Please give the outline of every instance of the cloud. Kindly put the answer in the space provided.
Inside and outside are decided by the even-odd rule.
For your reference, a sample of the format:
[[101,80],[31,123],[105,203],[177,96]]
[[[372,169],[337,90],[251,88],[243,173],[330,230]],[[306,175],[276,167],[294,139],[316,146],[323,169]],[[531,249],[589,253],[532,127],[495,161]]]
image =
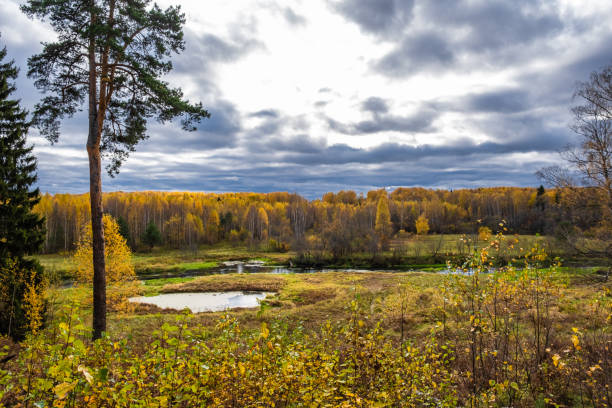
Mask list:
[[[373,149],[359,149],[344,145],[328,146],[316,152],[271,152],[264,149],[246,154],[217,154],[205,160],[190,160],[179,157],[172,161],[164,161],[160,167],[155,159],[147,160],[150,164],[144,169],[134,161],[126,164],[130,171],[124,172],[116,179],[105,181],[107,188],[131,191],[144,189],[206,191],[288,191],[297,192],[311,199],[320,197],[324,192],[351,189],[361,192],[387,186],[421,186],[439,188],[456,188],[504,185],[533,186],[539,183],[534,174],[542,165],[541,159],[529,158],[530,146],[504,146],[492,143],[478,144],[465,140],[452,147],[428,146],[408,146],[397,144],[385,144]],[[140,175],[144,172],[150,175],[144,182]],[[146,153],[139,152],[135,154],[141,160]],[[282,148],[291,149],[293,145],[288,145]]]
[[[290,190],[315,198],[324,192],[350,188],[362,191],[383,186],[472,187],[491,185],[538,185],[533,172],[554,160],[556,151],[575,137],[567,128],[575,81],[587,79],[590,72],[612,62],[610,54],[612,12],[602,2],[579,4],[558,0],[519,0],[512,2],[477,0],[246,0],[240,3],[213,0],[210,5],[186,1],[185,52],[172,58],[175,69],[165,80],[184,89],[190,100],[203,102],[213,116],[203,121],[195,132],[183,132],[177,124],[149,124],[151,138],[138,146],[116,179],[104,179],[104,189],[143,190],[265,191]],[[39,184],[44,191],[83,192],[88,190],[87,156],[83,145],[86,120],[81,112],[63,124],[60,142],[52,148],[32,130],[30,137],[39,158]],[[0,0],[0,41],[21,67],[17,95],[28,109],[41,97],[25,74],[27,57],[41,50],[39,40],[53,38],[47,24],[27,19],[19,10],[19,0]]]
[[247,146],[250,152],[257,153],[264,153],[274,158],[275,153],[284,152],[288,152],[306,154],[318,154],[324,151],[326,144],[325,138],[313,138],[306,134],[297,134],[289,136],[276,136],[260,139],[251,139],[247,142]]
[[527,110],[532,107],[528,92],[523,89],[509,89],[507,90],[498,90],[468,95],[464,100],[462,104],[466,110],[479,112],[500,113],[515,113]]
[[185,29],[185,40],[188,51],[174,58],[174,67],[177,74],[187,73],[188,74],[202,74],[209,75],[213,70],[215,64],[236,62],[241,58],[258,49],[266,48],[261,42],[244,34],[237,30],[234,31],[229,38],[222,38],[217,35],[209,33],[199,34],[190,29]]
[[285,18],[287,22],[294,26],[303,26],[307,24],[307,21],[305,17],[298,14],[290,7],[286,7],[282,9],[282,13]]
[[249,117],[264,118],[278,118],[279,116],[279,112],[273,109],[265,109],[249,114]]
[[[542,0],[538,2],[523,0],[510,3],[500,2],[458,0],[419,1],[414,20],[401,33],[397,33],[389,39],[395,42],[395,48],[380,58],[372,62],[372,68],[377,72],[393,78],[408,77],[418,72],[429,71],[469,70],[475,67],[479,69],[514,63],[541,55],[543,50],[552,52],[554,42],[547,43],[563,33],[584,31],[588,25],[576,19],[562,19],[556,0]],[[527,47],[538,42],[542,45],[534,49]]]
[[199,152],[231,147],[235,146],[242,128],[242,119],[240,114],[232,103],[222,100],[218,100],[207,109],[211,115],[209,119],[203,119],[194,132],[183,131],[178,124],[156,125],[150,126],[149,131],[152,140],[144,141],[139,148],[147,152],[162,152],[168,154],[184,151]]
[[[443,163],[441,168],[456,167],[462,167],[461,161],[470,158],[487,157],[517,153],[526,153],[538,151],[554,151],[545,141],[547,137],[532,140],[519,140],[508,143],[490,142],[476,143],[468,139],[459,139],[451,144],[437,146],[428,144],[415,146],[397,143],[384,143],[372,148],[357,148],[344,144],[337,144],[329,146],[325,149],[314,154],[290,154],[285,156],[283,160],[290,163],[331,165],[338,164],[377,164],[397,162],[402,163],[419,161],[421,165],[428,167],[433,158]],[[452,164],[455,159],[457,164]],[[501,156],[498,160],[503,160]]]
[[387,113],[389,109],[387,102],[383,99],[378,97],[370,97],[362,103],[362,110],[367,111],[374,113]]
[[372,119],[347,124],[339,122],[331,118],[326,119],[330,129],[343,134],[352,135],[356,135],[371,134],[388,131],[408,133],[416,133],[431,132],[433,129],[433,123],[438,115],[436,111],[428,108],[423,108],[413,113],[403,116],[390,114],[388,104],[384,99],[373,97],[375,98],[369,98],[362,103],[362,110],[372,114]]
[[503,47],[529,43],[558,33],[564,28],[564,24],[559,14],[559,6],[555,0],[534,2],[526,0],[515,1],[511,3],[505,2],[440,0],[438,1],[424,1],[420,4],[423,8],[423,18],[433,22],[440,27],[460,29],[466,31],[467,35],[460,39],[463,47],[477,51],[489,50]]
[[384,36],[388,36],[393,35],[402,30],[408,25],[412,18],[413,14],[414,0],[343,0],[332,4],[333,8],[348,20],[358,25],[363,32]]
[[407,76],[416,72],[426,70],[438,70],[444,68],[450,68],[455,59],[451,43],[437,33],[431,32],[419,32],[406,37],[403,40],[397,47],[372,65],[375,70],[390,77],[400,77]]

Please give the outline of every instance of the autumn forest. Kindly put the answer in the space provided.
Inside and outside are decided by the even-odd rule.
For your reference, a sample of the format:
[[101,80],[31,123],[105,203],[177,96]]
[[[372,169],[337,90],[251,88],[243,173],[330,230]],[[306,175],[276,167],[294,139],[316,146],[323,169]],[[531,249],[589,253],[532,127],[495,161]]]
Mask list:
[[107,0],[0,0],[0,408],[303,408],[509,408],[612,408],[612,65],[610,57],[612,9],[607,2],[535,1],[322,0],[244,1]]
[[[541,188],[485,188],[470,190],[431,190],[420,188],[400,188],[393,191],[373,190],[364,195],[349,191],[325,194],[321,199],[309,201],[296,194],[284,193],[238,193],[210,194],[202,193],[124,192],[106,193],[103,198],[105,211],[125,223],[129,245],[135,248],[146,248],[143,238],[148,225],[152,222],[160,232],[162,239],[158,244],[173,248],[189,249],[202,244],[214,244],[220,241],[260,244],[267,244],[271,239],[287,248],[299,249],[315,242],[328,249],[335,248],[334,236],[342,234],[346,252],[366,252],[380,244],[377,228],[386,228],[384,232],[389,238],[401,231],[416,234],[419,216],[426,220],[427,232],[434,234],[474,234],[483,226],[496,231],[502,221],[510,234],[538,234],[555,235],[569,222],[582,230],[601,221],[602,214],[596,210],[597,192],[584,188],[579,196],[567,193],[560,189],[547,190]],[[89,218],[89,195],[45,194],[35,210],[46,218],[45,252],[72,251],[82,228]],[[388,222],[388,226],[380,227],[380,222]]]

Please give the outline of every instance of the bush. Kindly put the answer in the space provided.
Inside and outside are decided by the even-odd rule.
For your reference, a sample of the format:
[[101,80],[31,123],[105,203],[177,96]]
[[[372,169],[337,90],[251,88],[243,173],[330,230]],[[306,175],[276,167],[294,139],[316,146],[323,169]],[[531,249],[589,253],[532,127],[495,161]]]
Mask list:
[[24,338],[27,332],[32,331],[36,332],[43,324],[46,308],[46,304],[44,296],[46,284],[43,275],[42,267],[37,263],[32,261],[9,258],[2,261],[0,265],[0,332],[16,340],[20,340]]
[[289,249],[289,245],[283,242],[278,241],[274,239],[270,239],[267,246],[267,251],[272,252],[288,252],[290,248]]

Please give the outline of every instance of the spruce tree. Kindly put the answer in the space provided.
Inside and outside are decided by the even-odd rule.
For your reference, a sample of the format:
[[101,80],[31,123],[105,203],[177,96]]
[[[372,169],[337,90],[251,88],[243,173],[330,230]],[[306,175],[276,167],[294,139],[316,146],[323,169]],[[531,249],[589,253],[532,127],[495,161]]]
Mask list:
[[161,244],[162,240],[161,234],[155,223],[152,220],[148,225],[142,237],[142,242],[149,246],[150,249],[153,249],[154,246]]
[[125,218],[121,216],[120,215],[117,219],[117,223],[119,227],[119,231],[120,235],[124,238],[127,244],[131,247],[132,245],[131,234],[130,236],[129,226]]
[[31,210],[39,201],[39,188],[31,188],[36,180],[36,160],[32,153],[32,146],[26,145],[26,136],[29,126],[26,111],[20,107],[19,101],[9,97],[15,90],[14,81],[19,73],[13,61],[4,62],[7,52],[4,47],[0,52],[0,333],[7,334],[15,338],[23,337],[28,323],[25,314],[23,300],[27,283],[38,283],[41,277],[41,266],[35,261],[26,259],[25,256],[39,250],[44,242],[44,220]]

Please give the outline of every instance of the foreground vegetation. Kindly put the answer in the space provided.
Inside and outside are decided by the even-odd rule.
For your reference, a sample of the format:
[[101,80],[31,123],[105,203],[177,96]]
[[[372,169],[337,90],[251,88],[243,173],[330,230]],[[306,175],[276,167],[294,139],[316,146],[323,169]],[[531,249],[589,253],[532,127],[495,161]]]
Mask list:
[[457,274],[369,272],[357,273],[337,272],[283,275],[263,274],[236,274],[153,281],[140,287],[140,294],[185,291],[263,290],[276,292],[255,310],[195,314],[161,309],[147,305],[133,305],[110,314],[108,336],[93,343],[89,339],[89,287],[50,290],[52,316],[47,328],[4,350],[10,356],[16,354],[0,367],[1,401],[7,406],[205,406],[233,407],[256,406],[296,407],[303,406],[611,406],[612,285],[591,270],[576,270],[544,266],[545,254],[535,249],[509,267],[488,271],[503,240],[498,237],[479,252]]

